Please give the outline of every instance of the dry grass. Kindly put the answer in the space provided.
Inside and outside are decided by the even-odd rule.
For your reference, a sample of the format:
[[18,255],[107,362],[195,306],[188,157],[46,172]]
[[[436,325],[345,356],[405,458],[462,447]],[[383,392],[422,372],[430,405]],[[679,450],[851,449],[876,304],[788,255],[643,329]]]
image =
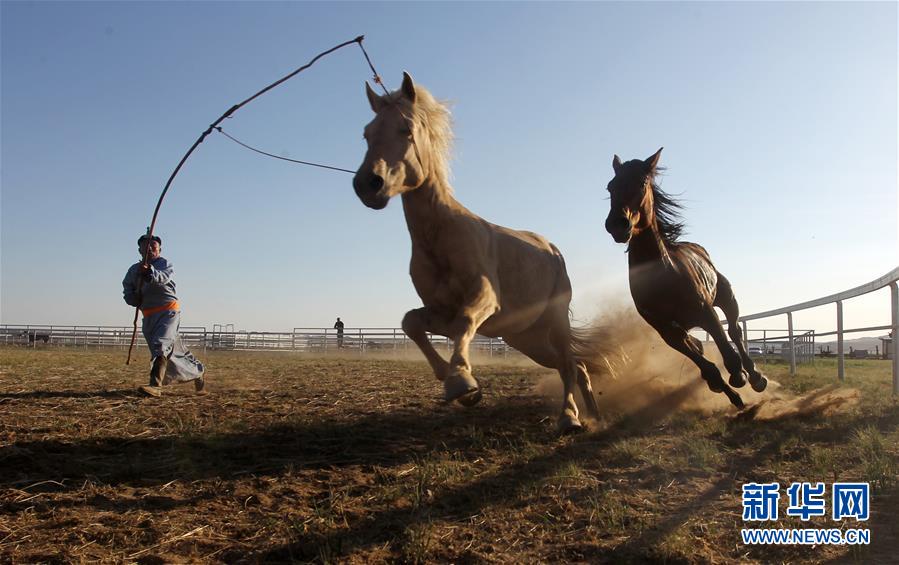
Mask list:
[[[828,414],[818,406],[760,421],[723,412],[691,412],[663,400],[592,425],[590,432],[560,439],[554,429],[559,400],[541,397],[535,386],[548,372],[519,362],[475,367],[485,389],[482,403],[471,410],[439,403],[440,389],[424,362],[368,358],[312,358],[294,354],[202,353],[210,369],[211,396],[194,397],[190,386],[173,389],[161,399],[142,399],[133,392],[147,370],[146,358],[124,368],[122,351],[0,348],[0,561],[23,562],[411,562],[697,562],[706,563],[855,561],[884,563],[899,551],[897,460],[899,456],[899,404],[890,397],[888,363],[848,361],[849,386],[858,391],[858,402]],[[801,481],[868,480],[874,485],[871,547],[748,547],[740,544],[740,488],[745,481]],[[783,385],[782,394],[805,392],[831,384],[834,366],[820,362],[791,380],[782,365],[768,365],[766,371]],[[832,527],[826,519],[809,527]],[[778,527],[799,525],[783,519]]]

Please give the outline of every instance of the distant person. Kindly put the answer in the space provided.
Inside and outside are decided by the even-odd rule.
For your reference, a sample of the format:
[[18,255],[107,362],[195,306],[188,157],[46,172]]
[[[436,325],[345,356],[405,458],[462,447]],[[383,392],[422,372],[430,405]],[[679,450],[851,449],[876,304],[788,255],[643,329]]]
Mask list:
[[148,266],[139,261],[130,267],[123,281],[123,295],[126,303],[141,309],[143,315],[142,330],[152,357],[149,384],[140,386],[139,391],[147,396],[158,397],[162,395],[162,387],[172,382],[179,383],[193,381],[197,394],[206,395],[205,368],[182,343],[179,336],[180,318],[180,308],[175,289],[173,265],[161,256],[161,238],[154,235],[151,240],[146,234],[138,239],[139,252],[142,258],[147,254]]
[[337,330],[337,344],[338,348],[343,348],[344,338],[344,324],[338,316],[337,319],[333,327]]

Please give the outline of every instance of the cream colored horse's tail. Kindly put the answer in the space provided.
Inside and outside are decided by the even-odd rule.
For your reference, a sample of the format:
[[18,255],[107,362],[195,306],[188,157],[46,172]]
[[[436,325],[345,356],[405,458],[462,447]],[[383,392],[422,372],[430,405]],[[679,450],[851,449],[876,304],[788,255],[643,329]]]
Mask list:
[[592,379],[600,378],[605,375],[616,379],[618,370],[626,361],[627,356],[616,339],[611,326],[595,322],[589,326],[576,328],[571,327],[571,338],[572,350],[576,361],[584,363]]
[[[584,327],[571,327],[571,347],[576,361],[585,365],[589,374],[593,378],[604,376],[616,378],[617,368],[622,366],[626,360],[626,354],[614,338],[612,329],[609,325],[598,322],[594,322]],[[568,278],[566,264],[563,256],[559,250],[554,244],[550,243],[551,248],[558,259],[561,267],[560,280],[565,280],[565,286],[570,293],[570,282]],[[560,291],[557,284],[556,292]],[[569,303],[569,317],[571,312]]]

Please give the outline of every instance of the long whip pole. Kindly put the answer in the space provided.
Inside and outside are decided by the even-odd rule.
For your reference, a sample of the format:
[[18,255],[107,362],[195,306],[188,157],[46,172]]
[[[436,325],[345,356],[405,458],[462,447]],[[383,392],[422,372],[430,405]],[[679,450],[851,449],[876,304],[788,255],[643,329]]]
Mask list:
[[[202,133],[179,162],[170,176],[157,202],[147,234],[148,242],[152,240],[153,233],[161,205],[174,179],[191,154],[220,123],[231,116],[240,108],[272,89],[283,83],[311,66],[321,58],[337,50],[354,43],[360,46],[367,61],[375,76],[375,81],[381,85],[381,81],[362,45],[365,36],[361,35],[351,40],[340,44],[317,55],[306,64],[302,66],[239,103],[231,107],[226,111]],[[132,333],[126,365],[130,365],[137,334],[137,322],[140,309],[140,303],[135,308]],[[149,265],[149,244],[143,253],[142,263],[145,267]],[[138,279],[137,295],[139,303],[141,300],[141,290],[143,279],[142,277]]]

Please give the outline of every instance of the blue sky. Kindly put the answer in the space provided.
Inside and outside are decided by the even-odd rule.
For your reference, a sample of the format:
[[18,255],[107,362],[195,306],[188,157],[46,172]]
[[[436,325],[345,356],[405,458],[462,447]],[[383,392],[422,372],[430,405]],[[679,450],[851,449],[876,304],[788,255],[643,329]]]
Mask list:
[[[132,312],[121,299],[121,277],[137,258],[135,239],[147,226],[165,181],[190,144],[226,109],[338,43],[365,33],[365,45],[388,86],[397,89],[404,69],[441,99],[452,100],[456,137],[453,183],[459,201],[492,222],[543,233],[565,253],[575,292],[574,315],[583,322],[619,303],[628,303],[626,255],[604,230],[612,155],[643,159],[663,145],[664,189],[683,196],[689,240],[703,244],[734,285],[744,314],[824,296],[875,279],[899,264],[897,236],[897,3],[476,3],[2,2],[2,31],[2,198],[0,202],[0,322],[130,325]],[[202,143],[176,179],[162,207],[156,231],[164,240],[163,252],[175,265],[186,325],[229,323],[249,330],[286,330],[298,326],[330,326],[338,314],[351,326],[397,326],[405,311],[420,304],[408,277],[409,241],[398,201],[379,212],[365,208],[354,195],[349,174],[302,167],[254,155],[216,134]],[[371,74],[357,47],[339,51],[238,111],[224,126],[228,133],[272,153],[356,169],[365,152],[361,129],[372,118],[362,87]],[[845,304],[847,326],[889,323],[889,294],[885,292]],[[798,315],[796,325],[826,330],[834,326],[832,307]]]

